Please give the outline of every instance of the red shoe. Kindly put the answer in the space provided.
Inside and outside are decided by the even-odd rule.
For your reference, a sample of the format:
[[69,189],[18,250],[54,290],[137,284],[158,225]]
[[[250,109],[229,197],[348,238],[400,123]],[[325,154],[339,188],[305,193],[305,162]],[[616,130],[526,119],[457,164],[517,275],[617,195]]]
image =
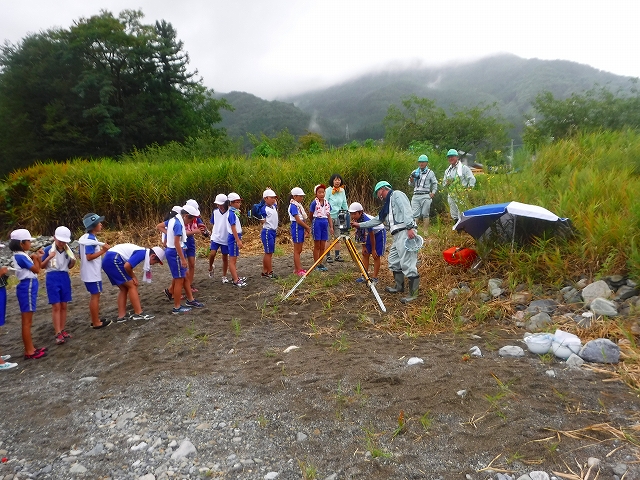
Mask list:
[[33,354],[29,355],[30,354],[25,354],[24,357],[25,360],[34,359],[39,359],[47,355],[47,354],[46,350],[42,349],[36,349]]
[[61,331],[60,333],[59,333],[56,335],[55,340],[56,344],[60,345],[65,343],[65,338]]
[[72,337],[66,330],[62,330],[61,333],[65,339],[67,339],[72,338]]

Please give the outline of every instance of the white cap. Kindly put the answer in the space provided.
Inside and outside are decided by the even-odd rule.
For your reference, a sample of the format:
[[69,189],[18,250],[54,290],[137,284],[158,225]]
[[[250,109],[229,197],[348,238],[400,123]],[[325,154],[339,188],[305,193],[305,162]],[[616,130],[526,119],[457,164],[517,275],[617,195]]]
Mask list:
[[216,196],[214,202],[215,204],[220,205],[225,205],[223,204],[227,201],[227,197],[225,194],[221,193],[217,195]]
[[294,196],[304,196],[305,194],[302,188],[298,187],[294,187],[291,191],[291,195]]
[[199,217],[200,213],[199,209],[189,204],[186,204],[181,208],[185,211],[190,215],[195,217]]
[[233,202],[237,200],[241,200],[241,199],[240,195],[234,192],[231,192],[228,196],[228,198],[229,202]]
[[71,233],[69,229],[67,227],[63,226],[58,226],[60,227],[57,227],[54,234],[54,238],[59,241],[66,243],[72,242],[71,241]]
[[190,205],[199,210],[199,205],[197,201],[193,199],[188,199],[185,204],[188,205]]
[[323,184],[319,184],[314,187],[314,194],[317,194],[317,190],[320,188],[325,189],[326,191],[326,186]]
[[165,250],[164,250],[160,247],[156,246],[151,248],[151,251],[155,254],[158,259],[160,264],[162,265],[164,260],[165,260],[166,256]]
[[27,229],[18,229],[11,232],[10,237],[11,240],[16,240],[23,241],[28,240],[32,241],[35,240]]
[[181,206],[175,205],[177,206],[173,206],[171,210],[172,211],[176,213],[181,214],[183,207]]
[[270,197],[277,197],[276,193],[271,189],[266,189],[263,193],[263,198]]
[[362,205],[358,202],[354,202],[348,207],[348,211],[352,213],[363,211],[363,209]]

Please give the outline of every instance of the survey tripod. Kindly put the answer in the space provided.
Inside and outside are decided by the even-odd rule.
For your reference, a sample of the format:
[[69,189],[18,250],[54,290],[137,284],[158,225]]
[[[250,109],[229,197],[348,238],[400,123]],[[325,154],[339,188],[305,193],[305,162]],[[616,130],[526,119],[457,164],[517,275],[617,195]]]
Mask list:
[[319,258],[306,272],[293,287],[283,298],[283,301],[287,299],[306,278],[316,267],[322,263],[325,257],[341,239],[344,242],[351,257],[361,271],[362,275],[377,301],[382,311],[386,313],[386,309],[375,287],[375,285],[364,266],[363,262],[358,253],[355,245],[348,233],[348,229],[340,229],[340,234],[327,248]]

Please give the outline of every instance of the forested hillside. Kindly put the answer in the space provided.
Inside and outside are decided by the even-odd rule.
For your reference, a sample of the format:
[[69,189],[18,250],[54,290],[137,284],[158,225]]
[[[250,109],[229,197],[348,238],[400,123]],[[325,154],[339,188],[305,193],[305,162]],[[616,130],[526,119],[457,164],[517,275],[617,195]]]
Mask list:
[[281,98],[283,101],[292,102],[303,111],[334,122],[344,131],[348,125],[352,139],[381,138],[384,133],[382,122],[390,104],[400,104],[400,100],[411,95],[433,99],[437,105],[447,109],[450,105],[471,106],[481,103],[490,104],[496,102],[503,116],[515,126],[512,134],[519,136],[532,103],[540,92],[549,91],[556,97],[561,98],[590,89],[597,85],[606,86],[615,93],[618,89],[628,90],[632,85],[630,78],[598,70],[589,66],[567,61],[528,60],[506,54],[486,58],[470,63],[443,67],[372,73],[329,88]]
[[285,129],[294,136],[298,137],[303,135],[308,131],[318,132],[326,138],[335,138],[341,134],[340,128],[325,119],[317,119],[310,113],[304,112],[292,104],[279,101],[267,101],[249,93],[241,92],[231,92],[224,94],[220,94],[216,97],[226,99],[233,107],[234,111],[223,111],[220,126],[226,128],[228,135],[235,137],[242,137],[245,149],[249,147],[250,143],[246,134],[250,133],[257,135],[261,133],[271,136]]

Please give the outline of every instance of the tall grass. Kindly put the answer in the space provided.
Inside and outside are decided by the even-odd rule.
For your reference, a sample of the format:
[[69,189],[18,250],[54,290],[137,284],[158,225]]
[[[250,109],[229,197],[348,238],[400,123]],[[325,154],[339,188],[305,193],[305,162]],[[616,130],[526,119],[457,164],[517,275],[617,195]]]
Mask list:
[[[307,192],[306,205],[312,200],[314,184],[327,183],[332,173],[340,173],[345,180],[349,201],[360,201],[371,214],[379,209],[372,196],[372,188],[378,180],[387,180],[396,188],[408,191],[408,173],[416,167],[417,154],[395,151],[389,148],[348,148],[286,158],[211,157],[194,153],[193,146],[172,145],[136,152],[121,161],[106,159],[92,161],[76,160],[61,164],[40,164],[13,173],[0,187],[1,225],[6,231],[18,225],[32,229],[34,233],[50,233],[57,225],[64,224],[76,230],[80,229],[82,216],[91,210],[106,216],[109,227],[118,229],[131,225],[153,225],[175,204],[181,204],[191,197],[199,201],[204,216],[209,216],[216,193],[236,191],[244,198],[244,210],[259,200],[265,187],[272,187],[280,196],[280,216],[284,221],[291,187],[300,186]],[[640,278],[640,134],[631,131],[584,134],[543,147],[534,159],[522,151],[515,160],[518,169],[512,173],[478,175],[476,188],[468,192],[464,203],[471,206],[516,201],[540,205],[563,217],[569,217],[579,234],[569,242],[540,243],[518,252],[496,252],[503,266],[524,279],[557,282],[560,275],[570,276],[572,272],[587,272],[594,276],[617,272],[629,272]],[[444,155],[426,151],[439,180],[448,164]],[[446,196],[437,195],[431,210],[447,218]]]
[[[307,194],[307,205],[313,198],[313,189],[316,184],[327,183],[332,173],[340,173],[345,180],[351,201],[359,201],[369,207],[373,207],[372,189],[376,182],[382,179],[405,188],[409,171],[416,166],[413,156],[383,148],[372,149],[364,148],[353,150],[348,149],[286,159],[233,157],[217,158],[194,158],[186,160],[168,160],[162,148],[155,148],[143,154],[136,154],[136,160],[117,161],[106,159],[92,161],[76,160],[58,164],[39,164],[24,170],[15,171],[0,188],[0,201],[4,205],[2,220],[5,230],[17,225],[25,226],[37,232],[49,232],[62,223],[72,228],[81,228],[81,218],[88,212],[97,212],[106,217],[109,227],[118,228],[148,220],[156,223],[172,206],[193,198],[199,202],[204,215],[209,215],[216,194],[236,191],[243,197],[245,208],[261,199],[263,191],[268,185],[280,195],[280,215],[285,218],[290,189],[299,185]],[[154,153],[158,155],[159,161],[154,161]]]

